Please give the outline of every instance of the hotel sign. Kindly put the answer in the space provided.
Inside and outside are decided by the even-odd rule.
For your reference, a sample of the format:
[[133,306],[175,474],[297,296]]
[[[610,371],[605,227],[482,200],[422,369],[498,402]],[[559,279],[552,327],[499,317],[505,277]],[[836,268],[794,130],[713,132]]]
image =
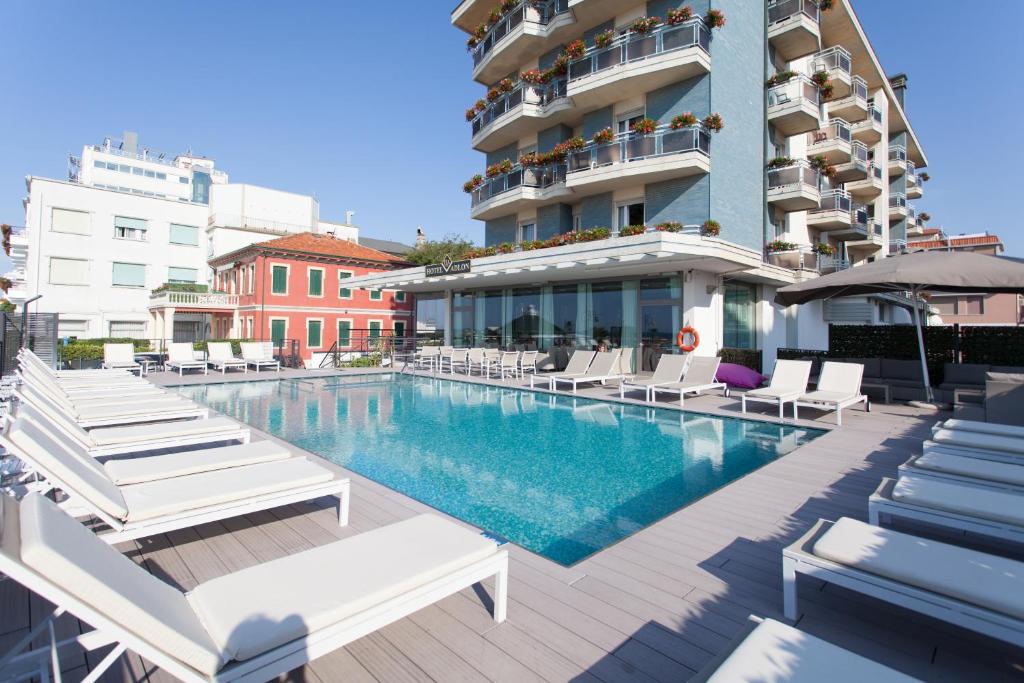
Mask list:
[[435,277],[458,274],[469,273],[471,269],[471,264],[470,260],[464,260],[454,261],[449,257],[446,256],[440,264],[433,264],[425,266],[425,275],[428,277]]

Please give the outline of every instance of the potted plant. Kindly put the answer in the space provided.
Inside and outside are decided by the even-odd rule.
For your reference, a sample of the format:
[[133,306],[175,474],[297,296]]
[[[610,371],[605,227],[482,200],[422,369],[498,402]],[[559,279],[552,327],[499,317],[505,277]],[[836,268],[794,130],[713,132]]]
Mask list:
[[613,30],[609,29],[597,34],[594,38],[595,44],[599,50],[610,46],[614,40],[615,35]]
[[693,17],[693,10],[688,6],[683,6],[676,9],[668,9],[666,15],[666,24],[671,25],[677,25],[685,22],[689,20]]
[[647,16],[636,19],[630,26],[630,31],[635,34],[642,35],[649,33],[661,23],[660,17],[645,17]]
[[767,167],[769,170],[787,167],[794,164],[794,159],[786,156],[778,156],[768,161]]
[[478,113],[475,107],[465,110],[465,118],[467,122],[473,121],[476,117]]
[[830,179],[834,178],[837,172],[835,166],[829,164],[826,158],[821,155],[815,155],[809,158],[809,162],[810,166],[821,174]]
[[623,237],[644,234],[646,231],[646,225],[629,225],[619,229],[619,236]]
[[927,222],[931,220],[931,215],[926,212],[920,212],[917,217],[920,224],[923,225]]
[[716,133],[720,132],[724,127],[724,121],[719,113],[712,113],[703,119],[703,126],[710,131]]
[[720,10],[716,9],[709,9],[706,14],[704,20],[705,24],[711,29],[719,29],[725,26],[726,21],[724,13]]
[[524,167],[534,167],[540,165],[537,152],[528,152],[523,154],[519,158],[519,164]]
[[499,82],[497,89],[502,93],[506,93],[510,92],[514,89],[515,83],[512,79],[506,77]]
[[644,118],[639,120],[631,126],[631,130],[638,135],[649,135],[654,133],[658,124],[654,119],[648,118]]
[[484,177],[479,174],[473,176],[470,180],[464,183],[463,188],[464,192],[468,193],[472,193],[476,189],[483,185]]
[[537,69],[531,69],[520,74],[520,80],[525,83],[533,85],[541,85],[547,82],[545,78],[544,73]]
[[921,172],[917,174],[918,179],[922,182],[926,182],[930,180],[930,175],[926,172]]
[[562,143],[568,151],[579,151],[586,147],[586,140],[581,136],[575,136],[570,138]]
[[509,254],[515,252],[515,245],[511,243],[506,242],[501,244],[497,246],[497,252],[501,254]]
[[708,219],[702,224],[700,234],[706,237],[718,237],[721,231],[720,224],[714,220]]
[[828,11],[832,9],[834,5],[834,0],[818,0],[817,4],[819,8],[819,10],[824,11]]
[[592,140],[596,145],[602,145],[611,143],[614,140],[615,136],[611,127],[608,127],[597,132],[593,135]]
[[766,245],[766,250],[770,253],[789,251],[795,250],[798,246],[796,244],[776,239]]
[[563,53],[570,61],[574,61],[583,57],[586,53],[587,48],[585,42],[581,39],[577,39],[567,45]]
[[475,108],[478,112],[482,112],[487,108],[488,104],[485,99],[478,99],[475,104]]
[[492,88],[488,90],[486,97],[487,101],[492,103],[495,101],[501,96],[501,92],[496,88]]
[[488,179],[493,178],[499,175],[511,172],[514,166],[511,160],[507,159],[487,167],[485,174]]
[[789,70],[786,70],[775,73],[765,84],[769,87],[775,86],[787,82],[798,75],[795,71]]
[[828,243],[818,242],[813,245],[812,250],[817,254],[823,256],[835,256],[837,252],[836,248]]
[[834,87],[827,71],[818,71],[811,75],[812,82],[816,85],[822,98],[826,100],[831,98],[834,91]]
[[487,25],[483,24],[479,24],[467,40],[467,50],[473,50],[483,40],[487,33],[488,29]]
[[656,224],[654,227],[656,231],[661,232],[677,233],[681,231],[683,226],[680,222],[674,221],[666,221]]
[[697,117],[691,112],[684,112],[684,113],[676,116],[671,120],[670,127],[675,130],[696,125],[698,121]]

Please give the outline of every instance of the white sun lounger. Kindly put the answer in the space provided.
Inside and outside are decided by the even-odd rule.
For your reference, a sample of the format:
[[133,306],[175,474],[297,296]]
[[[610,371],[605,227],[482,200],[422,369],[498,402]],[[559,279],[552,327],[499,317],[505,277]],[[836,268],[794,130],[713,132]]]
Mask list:
[[777,360],[770,382],[768,387],[749,390],[741,395],[741,410],[745,414],[747,401],[764,402],[778,405],[779,420],[784,419],[784,404],[795,401],[806,393],[812,362],[799,360]]
[[900,475],[914,474],[970,483],[982,483],[998,487],[1024,492],[1024,460],[1020,464],[975,458],[940,452],[931,452],[923,455],[914,456],[898,468]]
[[273,357],[273,342],[242,342],[241,345],[242,356],[248,366],[254,366],[258,374],[262,368],[272,368],[279,372],[281,368],[280,361]]
[[938,542],[874,526],[848,518],[843,518],[834,523],[822,519],[803,537],[783,551],[784,614],[791,621],[798,616],[797,575],[805,575],[1011,643],[1018,647],[1024,646],[1024,563],[1006,558]]
[[716,381],[716,375],[721,361],[719,357],[698,357],[692,359],[682,381],[651,387],[651,403],[656,400],[658,392],[678,393],[680,406],[684,406],[685,394],[697,394],[715,389],[721,389],[726,397],[730,394],[727,384]]
[[645,401],[651,401],[651,388],[660,385],[676,383],[680,381],[691,357],[687,354],[664,354],[658,360],[658,364],[650,378],[633,378],[622,381],[619,386],[620,398],[625,398],[625,391],[640,390],[645,391]]
[[999,436],[1014,437],[1024,440],[1024,427],[1013,425],[958,419],[949,419],[935,423],[932,428],[933,433],[943,429],[958,432],[977,432]]
[[92,376],[121,377],[139,379],[124,370],[105,369],[100,368],[55,370],[31,350],[23,347],[16,352],[19,363],[30,363],[44,370],[56,378],[73,377],[78,378]]
[[147,382],[142,385],[127,386],[95,384],[72,387],[56,382],[50,378],[40,375],[27,367],[24,371],[19,369],[16,373],[23,382],[31,385],[53,396],[59,400],[86,405],[94,405],[128,403],[140,400],[181,399],[157,386]]
[[168,358],[166,364],[172,371],[176,369],[179,371],[179,375],[183,376],[184,371],[189,369],[202,370],[204,374],[208,374],[208,365],[206,361],[202,361],[196,360],[193,345],[186,342],[173,342],[168,345]]
[[241,368],[247,374],[248,367],[245,360],[234,356],[232,350],[230,342],[208,342],[207,347],[208,351],[207,362],[211,366],[225,374],[228,369],[235,368]]
[[1024,463],[1024,439],[1013,437],[977,432],[970,432],[941,429],[933,432],[931,438],[923,443],[923,453],[942,452],[971,457],[988,459],[1014,463]]
[[842,409],[860,403],[864,403],[866,411],[870,412],[870,403],[868,397],[860,392],[864,366],[857,363],[844,363],[827,361],[822,364],[822,369],[816,390],[802,395],[793,402],[793,414],[794,420],[798,419],[798,407],[804,407],[836,411],[836,425],[842,426]]
[[[554,386],[552,381],[554,377],[564,377],[583,376],[595,358],[597,352],[576,349],[569,358],[567,365],[563,372],[544,377],[548,382],[548,389],[553,390]],[[531,375],[531,388],[534,388],[534,381],[538,375]]]
[[[40,378],[48,382],[61,387],[64,391],[87,391],[99,388],[122,387],[129,389],[145,389],[150,390],[157,388],[149,381],[123,371],[113,370],[89,371],[91,370],[55,372],[30,356],[26,355],[19,364],[19,373]],[[81,375],[69,374],[81,372]]]
[[[272,680],[421,609],[494,576],[493,617],[500,624],[506,617],[509,554],[488,538],[435,515],[423,515],[205,581],[186,594],[169,585],[101,541],[42,496],[31,493],[20,504],[8,496],[0,497],[0,572],[55,606],[2,660],[4,677],[17,675],[19,667],[37,672],[51,665],[60,668],[60,651],[73,644],[90,652],[115,645],[92,669],[91,676],[100,676],[128,649],[179,680],[196,683]],[[66,611],[95,629],[61,642],[53,635],[53,619]],[[49,632],[49,641],[38,650],[29,650],[33,641]]]
[[141,365],[135,361],[134,355],[135,355],[134,345],[130,343],[104,343],[103,348],[104,358],[100,368],[106,369],[127,370],[132,372],[137,371],[141,372]]
[[620,350],[604,352],[597,352],[585,373],[578,375],[567,373],[550,377],[551,389],[556,391],[559,382],[571,384],[573,394],[577,393],[578,385],[597,382],[605,383],[610,380],[621,378],[619,363]]
[[883,517],[921,521],[958,532],[968,532],[1017,543],[1024,543],[1024,493],[980,483],[956,482],[933,477],[912,474],[902,476],[897,480],[884,478],[878,488],[869,498],[869,521],[877,526]]
[[297,457],[186,475],[129,485],[117,485],[101,463],[68,450],[39,426],[24,418],[12,423],[0,439],[0,443],[44,477],[50,485],[68,495],[70,504],[102,520],[112,530],[100,534],[109,544],[144,537],[325,496],[336,496],[339,501],[339,523],[344,526],[348,521],[349,480],[338,475],[332,470],[304,458]]
[[747,627],[697,675],[689,679],[688,683],[751,683],[756,682],[819,683],[824,680],[833,683],[913,683],[918,680],[890,668],[775,620],[751,616]]
[[[195,418],[204,418],[209,416],[209,409],[189,401],[169,402],[163,399],[156,401],[137,401],[123,405],[86,407],[60,400],[52,395],[48,395],[68,417],[84,428],[134,424]],[[20,389],[25,395],[32,396],[36,391],[34,386],[24,385]]]

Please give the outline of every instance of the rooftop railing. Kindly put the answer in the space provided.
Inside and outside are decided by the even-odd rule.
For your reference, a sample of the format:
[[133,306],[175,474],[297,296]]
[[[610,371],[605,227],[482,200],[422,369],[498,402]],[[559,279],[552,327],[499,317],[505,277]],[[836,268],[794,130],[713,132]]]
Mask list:
[[150,299],[150,307],[169,306],[177,306],[201,308],[232,308],[237,307],[239,300],[239,295],[219,292],[188,292],[164,290],[152,292]]
[[710,52],[710,32],[699,17],[678,25],[663,24],[649,32],[642,34],[626,33],[616,38],[610,46],[603,48],[591,48],[584,57],[569,64],[569,77],[570,81],[625,64],[657,55],[697,46],[706,52]]
[[590,144],[582,150],[570,153],[568,157],[568,172],[571,173],[616,163],[690,152],[699,152],[705,155],[710,155],[710,133],[699,124],[694,126],[678,129],[663,127],[648,135],[640,135],[633,133],[619,135],[614,141],[606,144]]
[[827,72],[837,70],[850,74],[852,67],[852,58],[850,52],[841,46],[835,46],[815,54],[812,63],[812,72],[825,71]]
[[778,189],[793,186],[810,186],[816,189],[820,186],[820,174],[805,161],[800,160],[786,167],[768,169],[767,174],[768,189]]
[[522,2],[505,15],[486,33],[482,39],[471,51],[474,67],[480,64],[493,50],[502,41],[516,28],[525,22],[546,25],[557,15],[568,12],[569,0],[548,0],[541,2],[534,0],[530,0]]
[[538,85],[526,83],[522,81],[518,82],[511,91],[502,95],[492,102],[471,121],[472,135],[476,135],[496,119],[524,103],[539,106],[545,106],[555,101],[566,97],[567,83],[566,79],[562,78],[546,84]]
[[817,23],[820,21],[820,10],[816,0],[779,0],[769,4],[767,9],[768,13],[768,23],[770,24],[785,20],[798,14],[802,14],[807,16]]
[[563,163],[544,166],[530,167],[514,166],[512,171],[488,179],[472,193],[471,203],[474,207],[494,197],[522,187],[543,189],[565,181],[567,166]]
[[820,101],[820,92],[817,86],[807,77],[802,75],[792,78],[788,81],[771,87],[768,91],[768,106],[785,105],[797,100],[807,100],[817,107]]
[[316,226],[307,224],[296,224],[253,216],[221,213],[215,213],[208,218],[208,226],[247,228],[254,228],[276,233],[287,233],[316,231]]

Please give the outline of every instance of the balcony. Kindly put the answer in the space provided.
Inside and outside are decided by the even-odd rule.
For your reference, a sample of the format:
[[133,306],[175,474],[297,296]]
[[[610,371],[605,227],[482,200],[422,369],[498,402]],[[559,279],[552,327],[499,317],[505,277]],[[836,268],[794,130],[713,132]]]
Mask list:
[[856,123],[852,127],[852,135],[854,139],[862,142],[871,147],[878,144],[886,133],[883,124],[882,112],[873,103],[868,105],[866,118]]
[[767,171],[767,200],[776,207],[785,211],[799,211],[817,208],[821,198],[819,173],[804,161],[799,161],[781,168],[772,168]]
[[818,87],[807,76],[797,76],[786,82],[770,87],[767,94],[768,100],[768,121],[778,132],[788,137],[816,130],[820,124],[820,99]]
[[836,174],[834,178],[835,182],[848,183],[863,180],[868,177],[868,170],[870,165],[868,148],[862,143],[854,140],[851,144],[851,149],[850,160],[836,165]]
[[675,178],[704,174],[710,172],[710,133],[699,125],[678,129],[660,128],[651,135],[640,136],[632,133],[619,136],[615,141],[604,145],[591,144],[582,150],[568,154],[568,173],[565,184],[576,194],[584,196],[609,191],[625,185],[647,184]]
[[890,145],[888,152],[888,170],[890,177],[901,175],[907,172],[907,148],[901,145]]
[[866,234],[859,238],[846,239],[845,244],[848,253],[852,253],[857,254],[860,259],[880,250],[885,244],[883,240],[883,227],[881,223],[873,220],[868,227]]
[[530,206],[537,206],[554,201],[572,193],[565,187],[566,166],[561,163],[547,166],[525,168],[517,165],[508,173],[498,175],[485,181],[483,185],[472,192],[471,199],[471,217],[480,220],[488,220],[513,213]]
[[803,270],[818,271],[819,265],[819,254],[809,245],[796,245],[796,248],[777,251],[771,251],[767,253],[767,260],[769,264],[794,270]]
[[863,120],[867,117],[868,107],[868,88],[865,80],[859,76],[853,76],[852,81],[851,93],[843,98],[830,100],[828,104],[828,113],[830,117],[843,119],[850,122],[855,122]]
[[152,291],[148,308],[174,308],[182,310],[215,311],[230,311],[238,308],[239,298],[238,294],[229,294],[221,292],[195,292],[173,291],[165,289]]
[[905,195],[901,193],[891,194],[889,200],[889,216],[890,224],[901,221],[916,222],[916,210],[914,206],[908,203]]
[[916,166],[911,160],[906,160],[906,194],[909,199],[920,199],[924,194],[921,182],[916,172]]
[[471,121],[473,148],[485,152],[494,151],[514,142],[536,128],[536,121],[543,118],[545,127],[566,122],[572,115],[573,106],[566,94],[567,80],[563,78],[541,85],[518,82],[512,91],[504,94],[492,102]]
[[474,66],[473,79],[486,83],[494,83],[517,69],[524,63],[537,58],[554,47],[566,37],[576,21],[568,8],[568,0],[547,0],[542,2],[524,1],[506,14],[491,28],[471,51]]
[[839,119],[831,119],[826,127],[807,134],[807,157],[818,156],[824,157],[827,162],[833,165],[851,162],[852,148],[852,138],[850,125],[846,121]]
[[835,46],[815,54],[812,63],[812,73],[823,72],[827,73],[833,89],[832,94],[832,99],[843,99],[852,93],[853,78],[852,73],[852,58],[849,51],[839,46]]
[[819,207],[807,213],[807,226],[816,228],[828,233],[828,236],[839,240],[866,238],[870,231],[870,219],[867,207],[854,203],[849,193],[843,190],[822,192]]
[[820,10],[815,0],[777,0],[768,4],[768,39],[778,55],[788,62],[812,53],[817,49],[820,41]]
[[591,48],[584,57],[568,64],[568,93],[577,108],[583,111],[600,108],[609,102],[642,96],[659,88],[710,72],[711,67],[710,46],[710,33],[701,19],[695,18],[683,24],[672,26],[663,24],[646,34],[627,34],[618,36],[608,48]]
[[882,168],[873,162],[869,162],[865,179],[850,181],[845,183],[845,189],[858,200],[864,202],[869,202],[874,200],[881,194],[883,189]]
[[823,274],[842,271],[848,269],[852,266],[850,260],[836,256],[830,256],[820,255],[818,270]]
[[888,246],[888,252],[890,256],[903,253],[907,251],[907,240],[903,239],[890,239]]

